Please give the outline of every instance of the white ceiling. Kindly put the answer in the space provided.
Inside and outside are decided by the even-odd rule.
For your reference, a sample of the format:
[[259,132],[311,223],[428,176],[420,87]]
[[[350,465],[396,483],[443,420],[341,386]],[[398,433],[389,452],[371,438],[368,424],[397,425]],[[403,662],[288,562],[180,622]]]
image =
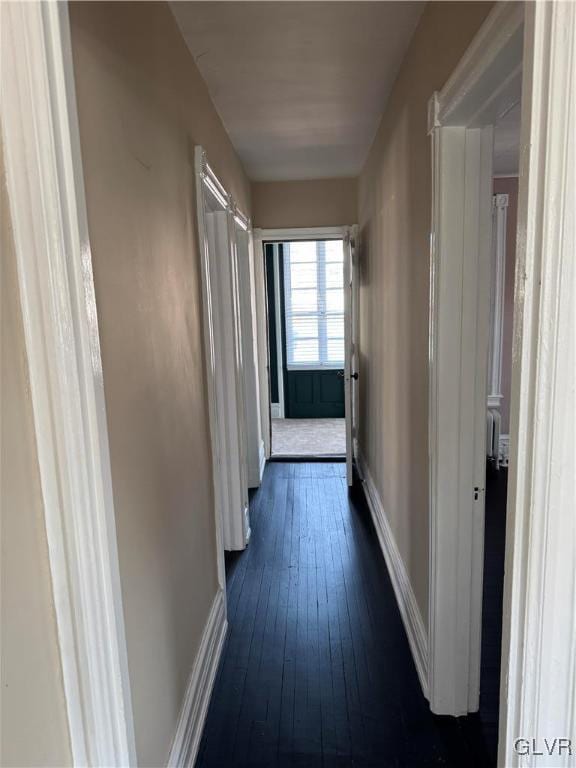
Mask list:
[[505,114],[497,123],[494,130],[494,173],[497,175],[514,175],[518,174],[519,166],[519,154],[521,111],[520,103],[517,103],[514,107]]
[[250,178],[256,180],[281,180],[356,176],[362,168],[400,64],[424,5],[420,2],[357,2],[172,2],[172,9],[188,46],[207,85],[214,103]]

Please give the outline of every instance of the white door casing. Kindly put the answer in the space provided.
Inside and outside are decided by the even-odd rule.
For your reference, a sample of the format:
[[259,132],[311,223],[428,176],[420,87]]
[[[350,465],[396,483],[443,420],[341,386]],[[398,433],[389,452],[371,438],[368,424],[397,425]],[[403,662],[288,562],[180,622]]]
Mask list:
[[242,485],[240,434],[240,415],[238,411],[236,372],[236,348],[234,334],[231,275],[230,266],[230,245],[228,227],[228,213],[215,211],[205,214],[210,257],[212,298],[214,309],[214,318],[216,401],[218,416],[219,471],[218,478],[222,491],[222,505],[223,545],[225,550],[243,549],[245,545],[243,524],[244,506],[244,495]]
[[430,410],[432,422],[430,432],[431,478],[429,695],[432,709],[439,714],[461,715],[477,709],[479,690],[484,503],[487,338],[488,334],[492,157],[492,128],[436,127],[433,136],[435,179],[435,230],[431,269],[432,290],[431,325],[431,382],[433,389]]
[[[350,257],[345,263],[350,280],[349,289],[345,293],[345,302],[347,302],[346,316],[351,323],[347,331],[352,344],[357,332],[357,323],[354,318],[358,311],[357,304],[358,290],[357,286],[354,251],[356,247],[358,234],[358,226],[295,228],[263,229],[253,229],[255,257],[257,327],[258,373],[262,429],[267,459],[271,454],[270,408],[269,366],[269,350],[264,261],[264,243],[272,243],[308,240],[343,240]],[[345,403],[350,400],[350,404],[346,405],[347,423],[347,474],[350,479],[354,448],[354,437],[356,433],[354,421],[358,412],[358,387],[355,381],[346,383],[345,371],[345,388],[350,387],[350,399],[345,395]],[[357,345],[353,344],[354,356],[348,369],[351,373],[356,364]],[[351,345],[345,342],[345,349],[350,356]],[[345,243],[347,237],[349,245],[354,242],[355,248],[351,250]],[[348,459],[348,446],[350,450],[350,458]],[[345,328],[349,322],[347,318]]]
[[[433,100],[430,110],[435,139],[444,126],[466,122],[471,113],[475,125],[489,124],[493,106],[515,96],[511,86],[523,67],[521,137],[511,400],[510,461],[508,488],[498,765],[566,767],[574,763],[567,740],[576,736],[576,526],[574,504],[576,409],[575,379],[576,355],[574,336],[576,293],[575,235],[576,179],[575,141],[576,129],[576,6],[572,3],[504,3],[496,5],[443,91]],[[431,539],[430,643],[449,642],[457,660],[461,643],[471,646],[465,635],[455,634],[449,611],[444,628],[435,615],[434,594],[439,575],[458,562],[448,550],[446,559],[440,559]],[[448,666],[445,677],[438,677],[441,667],[431,671],[431,680],[444,691],[434,691],[430,703],[457,706],[457,715],[468,695],[469,709],[476,701],[472,675],[454,675]],[[438,508],[451,488],[433,485],[439,429],[433,419],[439,414],[431,399],[431,526],[441,524]],[[448,234],[438,229],[448,211],[435,197],[433,254],[442,248]],[[442,399],[441,377],[431,368],[431,392]],[[441,157],[434,155],[435,194],[439,192],[438,179]],[[432,297],[432,329],[440,311]],[[431,653],[430,667],[438,663],[436,650]],[[438,340],[430,339],[433,354]]]
[[[228,210],[228,246],[229,259],[218,260],[222,271],[223,280],[229,282],[231,297],[230,307],[232,314],[232,360],[229,364],[234,373],[233,379],[235,392],[235,412],[231,412],[230,418],[235,420],[237,425],[236,433],[238,457],[237,461],[239,469],[238,484],[242,514],[242,523],[241,534],[237,540],[242,542],[241,549],[245,548],[250,536],[248,485],[248,448],[247,444],[246,397],[242,326],[242,298],[240,280],[240,269],[238,249],[238,222],[243,222],[246,227],[249,222],[237,211],[234,201],[230,198]],[[225,275],[227,263],[229,275]]]
[[478,709],[481,635],[486,429],[486,397],[490,296],[492,180],[492,127],[502,115],[520,100],[523,38],[523,5],[503,2],[494,8],[441,92],[430,100],[429,120],[433,157],[433,199],[431,253],[429,447],[430,462],[429,693],[431,708],[439,714],[461,715]]
[[233,203],[209,165],[202,147],[196,147],[195,156],[197,212],[201,253],[205,359],[207,375],[213,474],[216,514],[218,571],[220,587],[225,590],[224,550],[244,549],[250,535],[248,512],[247,474],[245,450],[243,443],[245,413],[240,320],[240,302],[234,226],[229,212],[235,208]]
[[264,246],[260,229],[254,229],[252,233],[253,238],[255,290],[256,330],[257,371],[260,411],[260,425],[263,442],[265,460],[269,459],[271,454],[271,401],[269,377],[269,348],[266,295],[266,278],[264,254]]
[[[576,529],[574,478],[576,474],[576,258],[575,216],[576,204],[576,4],[568,2],[526,4],[521,138],[511,396],[510,463],[508,482],[506,549],[503,619],[499,765],[512,767],[533,765],[560,768],[573,767],[576,738]],[[543,739],[572,738],[572,757],[565,746],[547,755]],[[546,754],[538,757],[520,754],[527,743],[515,744],[518,739],[536,739],[537,748]]]
[[[360,235],[359,225],[354,225],[351,230],[354,245],[352,263],[352,309],[351,313],[352,333],[352,367],[354,372],[360,376],[359,338],[360,308],[359,273]],[[360,380],[355,376],[353,383],[352,412],[352,443],[353,459],[358,460],[359,453],[358,442],[360,415]]]
[[236,223],[236,239],[238,256],[241,309],[241,327],[243,362],[246,436],[246,452],[248,487],[255,488],[259,486],[262,478],[263,462],[263,447],[260,424],[261,424],[257,369],[255,293],[254,289],[255,283],[252,242],[249,229]]
[[357,226],[347,228],[343,242],[344,256],[345,353],[344,374],[345,402],[346,454],[346,470],[348,487],[353,485],[354,442],[357,428],[355,421],[357,414],[358,389],[357,382],[358,373],[356,332],[357,326],[355,320],[357,296],[356,283]]
[[274,297],[275,323],[275,331],[276,365],[278,374],[277,378],[278,394],[278,403],[271,403],[271,412],[273,418],[285,418],[285,402],[284,379],[283,373],[284,367],[283,353],[284,343],[282,332],[284,325],[282,319],[281,282],[280,273],[280,256],[278,243],[273,245],[273,275]]
[[75,765],[110,766],[136,765],[136,752],[119,570],[103,378],[82,165],[67,3],[4,3],[0,5],[1,51],[1,117],[8,192],[14,239],[46,533],[72,759]]

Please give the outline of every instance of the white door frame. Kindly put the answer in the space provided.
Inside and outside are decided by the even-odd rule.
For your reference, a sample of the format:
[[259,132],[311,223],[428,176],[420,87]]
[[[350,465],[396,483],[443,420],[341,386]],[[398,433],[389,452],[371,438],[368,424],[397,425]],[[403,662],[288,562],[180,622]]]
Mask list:
[[509,766],[532,765],[562,767],[575,764],[565,748],[541,757],[520,756],[526,744],[515,740],[535,738],[539,745],[555,736],[572,738],[572,752],[576,744],[575,666],[576,654],[576,537],[574,501],[576,410],[574,325],[576,316],[576,264],[575,255],[576,165],[575,143],[576,127],[576,6],[573,2],[526,3],[519,197],[510,432],[511,455],[508,485],[500,719],[499,764]]
[[[489,300],[481,279],[475,300],[451,307],[450,269],[463,270],[473,237],[486,241],[486,233],[466,229],[471,209],[466,195],[466,213],[453,198],[453,183],[468,193],[465,158],[454,161],[455,144],[462,139],[461,128],[489,126],[517,91],[517,81],[523,67],[521,156],[510,435],[511,453],[508,495],[500,721],[499,765],[532,765],[528,741],[518,744],[517,739],[575,737],[574,662],[576,655],[576,540],[574,518],[575,355],[573,333],[576,292],[574,254],[575,159],[573,138],[576,128],[573,93],[576,89],[576,7],[571,3],[501,3],[494,8],[445,87],[431,100],[430,121],[434,152],[433,161],[434,196],[431,270],[430,467],[430,702],[434,711],[457,715],[473,710],[478,704],[479,628],[482,527],[468,504],[462,504],[460,475],[474,473],[474,455],[468,454],[460,471],[446,464],[461,436],[461,420],[469,419],[475,403],[462,400],[463,338],[474,344],[479,340],[469,327],[480,300]],[[564,752],[538,758],[538,765],[568,766],[570,757]],[[477,221],[485,200],[475,202]],[[455,284],[456,298],[463,298],[461,287]],[[478,351],[477,381],[482,372]]]
[[283,370],[284,362],[283,358],[282,315],[281,290],[280,281],[280,264],[279,243],[273,243],[273,274],[274,296],[275,322],[276,362],[278,374],[277,380],[278,392],[278,409],[275,414],[273,410],[274,403],[270,403],[271,412],[272,418],[285,418],[285,398]]
[[[258,371],[262,428],[266,459],[271,457],[271,431],[269,369],[269,350],[264,259],[264,244],[271,243],[310,240],[329,240],[339,239],[344,240],[348,237],[357,235],[357,226],[345,226],[333,227],[281,228],[270,229],[254,228],[253,233],[255,258],[257,323]],[[353,420],[356,409],[352,408],[352,413],[348,414],[349,408],[347,407],[347,420]],[[352,333],[356,331],[357,325],[352,321]],[[357,297],[356,285],[352,290]],[[355,398],[358,388],[354,387]],[[354,424],[351,433],[355,435]],[[350,370],[344,374],[350,376]],[[350,311],[356,311],[353,306]]]
[[[201,265],[205,364],[207,381],[213,480],[216,514],[218,574],[220,588],[225,592],[224,550],[240,550],[246,548],[250,535],[244,417],[245,413],[242,357],[240,296],[235,232],[238,222],[247,220],[240,212],[209,164],[204,149],[197,145],[195,152],[196,200],[199,245],[201,250]],[[205,203],[208,194],[217,202],[221,216],[211,230]],[[224,280],[230,296],[223,300]],[[218,255],[229,259],[228,265],[217,259]],[[233,344],[233,354],[228,354],[228,344]],[[228,331],[220,329],[224,322]],[[220,354],[221,366],[216,360]]]
[[501,2],[491,12],[441,92],[434,94],[429,106],[429,130],[432,138],[433,198],[431,252],[429,417],[430,541],[428,694],[433,712],[457,716],[478,710],[479,702],[483,566],[486,433],[486,400],[490,295],[493,138],[492,130],[499,117],[520,100],[523,40],[523,4]]
[[265,462],[264,445],[261,434],[261,423],[257,373],[258,369],[256,354],[256,317],[254,255],[250,222],[237,212],[234,215],[239,269],[238,273],[241,305],[242,343],[246,437],[248,488],[257,488],[262,480]]
[[48,549],[72,757],[74,765],[136,765],[136,754],[121,593],[103,381],[79,136],[67,4],[53,3],[1,3],[2,135],[17,266]]
[[234,373],[236,411],[235,418],[238,431],[238,453],[239,475],[238,489],[240,504],[240,522],[234,548],[245,549],[251,534],[249,514],[248,479],[248,464],[245,381],[242,324],[242,293],[240,285],[240,268],[238,252],[238,232],[240,227],[247,233],[249,229],[249,219],[240,211],[231,195],[229,195],[228,222],[228,236],[230,244],[230,270],[232,301],[231,307],[234,348]]
[[344,241],[344,278],[345,300],[345,365],[344,370],[346,429],[346,456],[347,482],[348,486],[353,486],[353,464],[356,457],[356,438],[358,431],[357,419],[358,415],[358,387],[357,383],[359,363],[358,358],[357,327],[358,303],[357,270],[358,236],[358,226],[355,225],[347,229]]

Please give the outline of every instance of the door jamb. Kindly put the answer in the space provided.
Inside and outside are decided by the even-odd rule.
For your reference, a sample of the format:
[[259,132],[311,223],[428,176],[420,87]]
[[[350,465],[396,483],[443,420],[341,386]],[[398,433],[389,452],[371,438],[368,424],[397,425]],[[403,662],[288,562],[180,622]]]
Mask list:
[[44,515],[72,758],[75,765],[136,765],[136,752],[121,592],[104,391],[81,154],[67,3],[5,3],[0,6],[2,37],[2,126],[9,205],[11,212]]
[[[522,71],[523,32],[523,5],[519,3],[500,3],[491,12],[441,92],[432,95],[429,108],[429,130],[432,137],[433,191],[431,252],[429,422],[430,504],[429,655],[429,694],[431,709],[438,714],[462,715],[479,707],[479,687],[484,523],[483,502],[486,429],[475,428],[482,416],[477,413],[477,402],[485,402],[485,384],[487,364],[487,319],[477,314],[488,308],[492,193],[492,124],[519,100]],[[475,284],[475,295],[465,296],[463,287]],[[477,281],[466,277],[471,269],[477,272]],[[473,429],[474,442],[468,438]]]
[[[211,261],[204,205],[204,186],[218,202],[227,217],[227,229],[231,250],[235,248],[235,225],[242,225],[249,233],[249,220],[242,214],[208,162],[206,153],[202,146],[196,145],[194,154],[196,189],[196,202],[201,268],[205,368],[206,372],[212,461],[212,476],[215,504],[216,544],[219,587],[226,596],[226,584],[224,550],[224,519],[226,494],[222,486],[229,481],[222,466],[220,436],[220,417],[217,406],[217,390],[214,317],[214,295],[211,283]],[[232,512],[242,514],[243,520],[231,520],[230,529],[243,539],[242,543],[245,548],[250,535],[247,499],[244,508]],[[247,468],[244,454],[239,456],[241,476],[246,478],[246,494],[247,490]],[[243,384],[237,380],[235,385],[238,405],[242,407]],[[231,306],[228,311],[235,313],[237,308]],[[231,289],[233,294],[238,288],[232,284]],[[235,253],[231,254],[231,261],[235,261]],[[236,369],[235,374],[238,380],[239,373]],[[231,271],[235,270],[232,262]]]
[[[552,3],[526,3],[518,227],[511,396],[510,459],[503,620],[499,764],[513,767],[529,764],[534,758],[521,756],[518,740],[528,736],[540,744],[552,734],[574,739],[576,724],[574,693],[576,646],[576,540],[574,520],[574,495],[576,400],[575,378],[576,356],[573,333],[576,310],[576,268],[575,259],[576,156],[573,138],[576,132],[576,4],[556,2]],[[564,768],[574,764],[565,738],[560,738],[564,749],[535,760],[540,764]]]
[[[452,78],[430,104],[431,129],[460,120],[474,98],[473,86],[486,68],[486,54],[515,34],[510,28],[519,9],[523,12],[522,69],[522,110],[511,398],[510,465],[508,484],[498,765],[515,767],[531,762],[530,744],[544,744],[544,738],[557,744],[553,754],[542,756],[542,765],[567,766],[572,762],[569,737],[575,732],[574,661],[576,654],[576,538],[574,534],[574,489],[576,398],[574,383],[575,353],[573,334],[576,298],[574,210],[576,190],[576,163],[573,138],[576,127],[575,100],[566,95],[576,93],[576,6],[572,3],[501,3],[495,7]],[[490,86],[500,96],[519,71],[518,64],[505,80]],[[433,229],[432,252],[440,250],[442,233]],[[441,498],[431,493],[431,527]],[[431,402],[430,440],[436,436]],[[431,592],[435,566],[431,541]],[[431,480],[434,467],[434,447],[431,441]],[[436,372],[431,368],[431,390]],[[436,206],[432,218],[438,223]],[[431,636],[435,630],[431,613]]]
[[285,419],[286,407],[283,370],[284,370],[283,347],[284,342],[283,335],[282,302],[281,280],[280,275],[280,257],[278,245],[276,242],[273,246],[273,274],[274,292],[275,312],[276,362],[278,374],[277,378],[278,382],[279,418]]
[[278,228],[253,228],[254,251],[255,257],[257,324],[258,376],[260,399],[260,410],[262,422],[262,433],[266,460],[271,457],[271,414],[270,407],[271,399],[269,377],[269,348],[264,260],[264,245],[268,242],[294,241],[311,239],[320,240],[340,239],[344,240],[351,227],[345,225],[334,227]]

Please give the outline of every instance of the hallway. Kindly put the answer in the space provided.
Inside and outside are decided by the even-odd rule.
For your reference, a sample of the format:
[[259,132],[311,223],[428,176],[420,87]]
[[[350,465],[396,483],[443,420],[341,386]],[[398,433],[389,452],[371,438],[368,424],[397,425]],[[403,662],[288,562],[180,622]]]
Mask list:
[[244,766],[395,766],[474,765],[474,758],[466,749],[457,719],[433,717],[422,694],[383,557],[361,491],[348,496],[343,463],[274,463],[267,465],[263,485],[251,499],[252,539],[245,552],[232,555],[228,562],[228,637],[210,706],[197,763],[201,767]]

